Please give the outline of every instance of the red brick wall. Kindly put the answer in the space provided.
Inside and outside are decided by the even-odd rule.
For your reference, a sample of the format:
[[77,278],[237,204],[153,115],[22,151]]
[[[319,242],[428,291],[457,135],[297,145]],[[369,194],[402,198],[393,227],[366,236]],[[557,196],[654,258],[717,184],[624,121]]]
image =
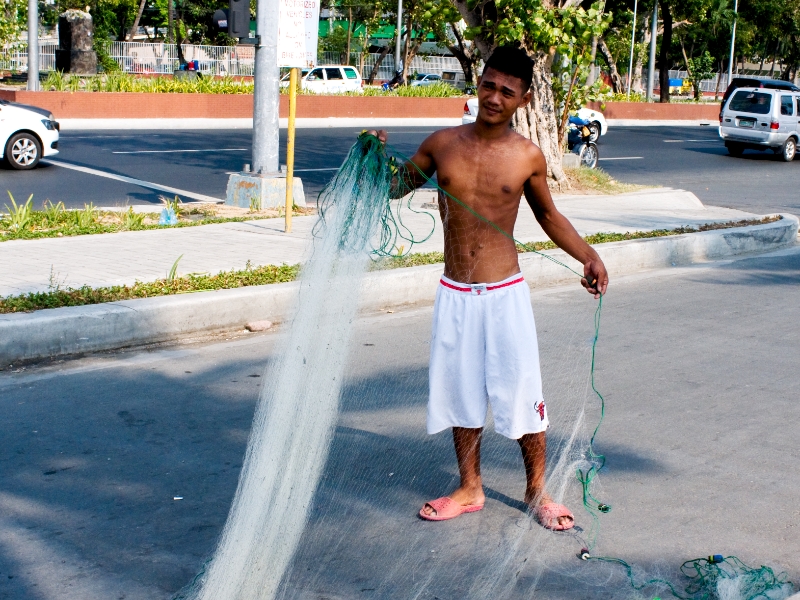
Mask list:
[[[68,92],[50,92],[0,91],[0,98],[37,106],[52,111],[57,119],[84,118],[247,118],[252,117],[253,95],[191,94]],[[360,118],[378,117],[383,118],[459,118],[463,115],[464,98],[425,98],[318,96],[302,96],[297,97],[297,116],[301,118],[351,117]],[[288,117],[288,97],[281,95],[280,117]]]
[[[57,119],[82,118],[244,118],[252,117],[253,95],[77,92],[36,92],[0,90],[0,98],[50,109]],[[350,117],[355,118],[459,118],[463,115],[464,98],[419,98],[320,96],[302,95],[297,97],[297,117],[304,118]],[[640,103],[620,103],[606,103],[603,113],[607,119],[676,120],[718,120],[719,105]],[[288,96],[281,95],[280,117],[288,117]],[[593,108],[600,110],[599,104],[592,104]]]
[[718,121],[720,105],[716,103],[708,104],[667,103],[663,104],[659,103],[610,102],[605,104],[605,110],[600,109],[600,103],[591,103],[591,107],[602,112],[606,119],[669,120],[703,120]]

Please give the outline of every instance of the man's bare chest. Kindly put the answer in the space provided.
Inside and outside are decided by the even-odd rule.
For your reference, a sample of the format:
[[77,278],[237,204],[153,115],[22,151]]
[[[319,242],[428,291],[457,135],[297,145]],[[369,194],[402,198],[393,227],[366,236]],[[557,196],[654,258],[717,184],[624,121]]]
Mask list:
[[521,160],[506,153],[493,153],[487,156],[472,155],[462,151],[450,151],[435,157],[438,182],[441,187],[453,194],[457,192],[472,198],[479,197],[505,198],[518,200],[528,175]]

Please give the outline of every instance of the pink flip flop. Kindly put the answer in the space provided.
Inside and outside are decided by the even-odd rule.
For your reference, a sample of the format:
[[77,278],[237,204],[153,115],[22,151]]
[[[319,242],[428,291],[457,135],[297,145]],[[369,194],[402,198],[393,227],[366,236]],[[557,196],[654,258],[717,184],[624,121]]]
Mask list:
[[[482,509],[484,505],[462,505],[454,501],[448,497],[442,497],[426,503],[420,511],[419,516],[423,519],[431,521],[442,521],[452,519],[466,513],[476,512]],[[427,515],[423,512],[426,506],[431,506],[434,510],[436,514]]]
[[[538,523],[544,527],[556,531],[562,531],[571,529],[574,525],[574,516],[565,506],[552,502],[537,507],[534,511],[534,515]],[[567,517],[572,521],[566,525],[562,525],[558,523],[558,517]]]

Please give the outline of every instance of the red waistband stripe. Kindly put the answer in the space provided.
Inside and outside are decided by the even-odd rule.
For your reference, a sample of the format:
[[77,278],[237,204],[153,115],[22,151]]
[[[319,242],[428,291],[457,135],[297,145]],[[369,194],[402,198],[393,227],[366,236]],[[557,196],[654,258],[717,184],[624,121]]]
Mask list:
[[[499,289],[513,285],[524,281],[524,277],[519,277],[519,278],[503,283],[496,285],[490,285],[485,287],[486,291],[489,291]],[[448,282],[443,279],[440,279],[440,283],[444,286],[451,289],[462,292],[472,292],[473,288],[471,287],[463,287],[454,285]]]

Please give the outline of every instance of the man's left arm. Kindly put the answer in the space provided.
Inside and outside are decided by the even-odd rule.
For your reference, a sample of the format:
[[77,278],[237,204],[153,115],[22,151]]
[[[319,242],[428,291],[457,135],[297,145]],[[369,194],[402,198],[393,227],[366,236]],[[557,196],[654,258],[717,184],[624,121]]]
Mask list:
[[533,158],[534,172],[524,185],[524,194],[537,220],[550,239],[571,256],[584,265],[584,279],[580,280],[584,287],[597,298],[606,292],[608,284],[608,276],[605,266],[597,253],[577,232],[568,219],[557,210],[547,185],[546,176],[546,162],[541,152],[537,149]]

